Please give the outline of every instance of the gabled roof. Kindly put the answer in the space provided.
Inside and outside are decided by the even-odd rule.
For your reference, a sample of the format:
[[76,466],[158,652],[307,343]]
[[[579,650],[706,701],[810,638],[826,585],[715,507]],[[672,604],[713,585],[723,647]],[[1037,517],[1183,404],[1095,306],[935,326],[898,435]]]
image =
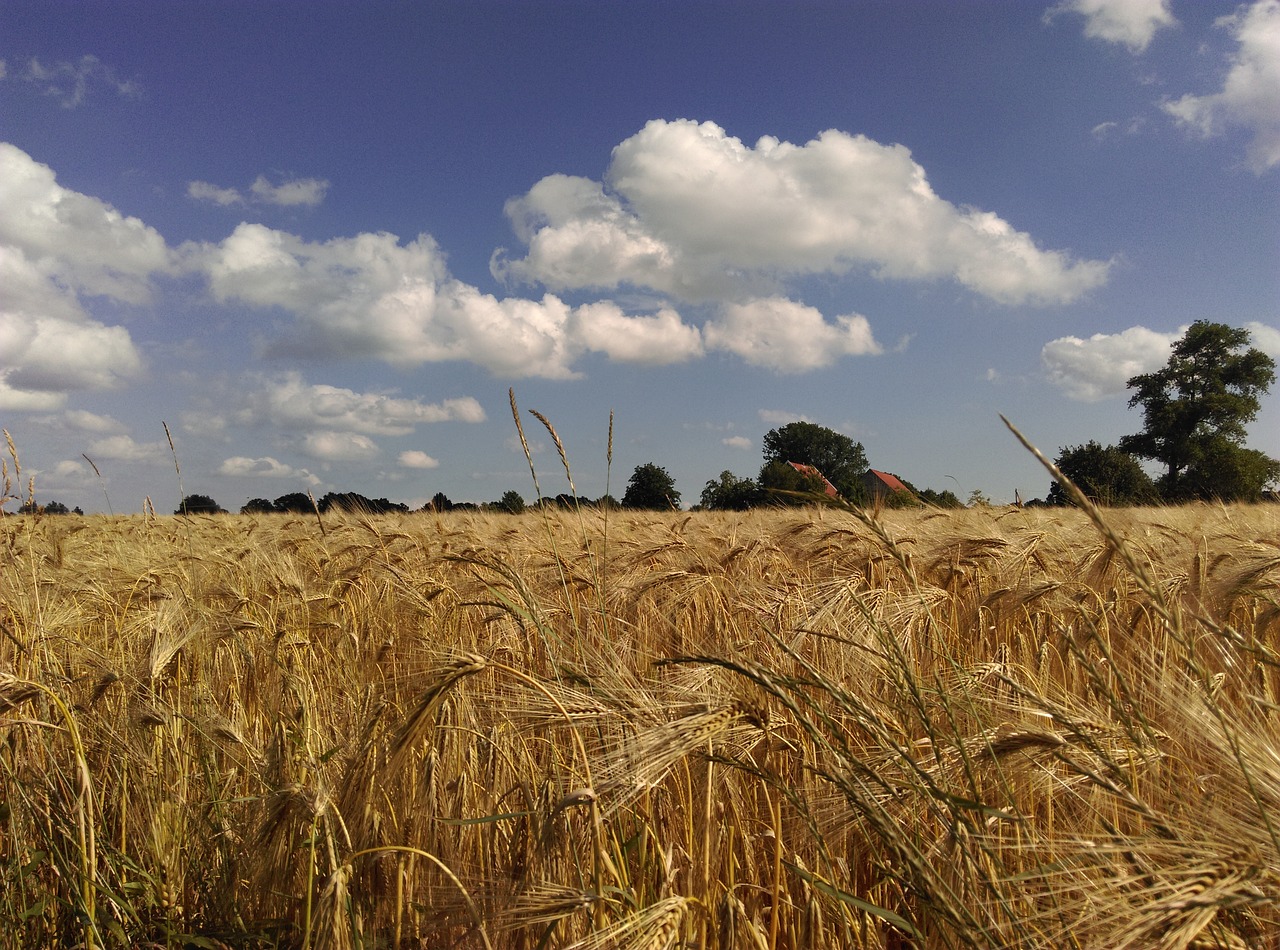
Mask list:
[[900,491],[910,493],[910,489],[899,479],[890,473],[869,469],[866,476],[869,481],[877,482],[890,491],[895,492]]
[[820,480],[823,485],[823,490],[826,495],[833,498],[839,497],[839,493],[835,487],[822,475],[820,471],[813,466],[801,463],[787,462],[790,466],[802,475]]

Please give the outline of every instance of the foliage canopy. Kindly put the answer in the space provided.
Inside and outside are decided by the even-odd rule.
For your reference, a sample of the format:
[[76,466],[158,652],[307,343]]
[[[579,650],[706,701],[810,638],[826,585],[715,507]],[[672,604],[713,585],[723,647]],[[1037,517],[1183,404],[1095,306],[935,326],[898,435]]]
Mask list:
[[674,480],[666,469],[653,463],[646,463],[636,467],[629,481],[621,504],[625,508],[657,510],[678,509],[680,505],[680,492],[676,489]]
[[775,490],[792,490],[791,477],[776,463],[799,463],[813,466],[847,499],[855,499],[861,495],[860,477],[869,469],[863,446],[846,435],[813,423],[797,421],[769,431],[763,438],[764,462],[760,477],[760,487]]
[[1252,345],[1248,330],[1203,320],[1193,323],[1173,348],[1168,364],[1156,372],[1130,377],[1128,387],[1134,391],[1128,405],[1144,409],[1144,431],[1121,438],[1119,449],[1159,463],[1166,469],[1158,483],[1163,499],[1173,502],[1197,499],[1255,500],[1266,485],[1280,477],[1280,464],[1259,452],[1245,449],[1246,427],[1258,414],[1261,397],[1275,380],[1275,361]]
[[[1055,461],[1058,468],[1091,500],[1107,506],[1120,506],[1150,504],[1158,500],[1158,491],[1153,481],[1133,456],[1116,446],[1103,446],[1094,439],[1086,444],[1064,448]],[[1060,482],[1055,480],[1050,487],[1047,500],[1051,504],[1073,504],[1071,497]]]

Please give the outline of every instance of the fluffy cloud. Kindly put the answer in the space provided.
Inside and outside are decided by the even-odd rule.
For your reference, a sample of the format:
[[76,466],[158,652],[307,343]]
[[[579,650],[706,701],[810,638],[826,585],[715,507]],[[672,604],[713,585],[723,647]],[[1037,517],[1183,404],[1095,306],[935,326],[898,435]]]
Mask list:
[[704,334],[707,348],[730,351],[752,365],[764,366],[783,372],[799,372],[828,366],[841,356],[875,354],[882,352],[865,318],[856,314],[837,317],[834,324],[827,322],[817,309],[780,297],[770,297],[724,306],[720,316],[705,325]]
[[9,143],[0,143],[0,244],[16,250],[45,276],[84,294],[105,296],[127,303],[144,303],[150,296],[149,276],[169,268],[169,250],[160,234],[136,218],[127,217],[100,200],[60,187],[52,170]]
[[440,463],[434,458],[419,450],[408,450],[400,453],[398,460],[402,467],[421,470],[437,468]]
[[686,325],[675,311],[665,307],[653,316],[628,316],[615,303],[604,301],[577,308],[571,315],[567,328],[570,338],[584,349],[601,352],[618,361],[648,364],[666,364],[685,361],[703,355],[702,337],[697,327]]
[[379,454],[378,446],[366,436],[356,433],[323,431],[306,434],[303,444],[302,451],[309,456],[324,461],[349,461],[371,459]]
[[67,426],[77,431],[97,433],[117,433],[123,431],[124,425],[113,417],[101,415],[85,410],[68,410],[62,415]]
[[383,393],[358,393],[352,390],[323,384],[309,384],[295,371],[261,381],[259,387],[248,392],[232,418],[240,424],[265,423],[285,430],[315,430],[357,432],[394,436],[411,434],[418,424],[452,421],[475,423],[485,421],[485,412],[473,397],[447,399],[438,403],[425,403],[412,399],[397,398]]
[[1231,30],[1238,45],[1220,91],[1204,96],[1188,95],[1164,104],[1164,109],[1178,121],[1206,138],[1220,134],[1228,127],[1238,127],[1252,132],[1253,138],[1248,148],[1248,158],[1253,171],[1261,173],[1280,164],[1280,0],[1259,0],[1248,8],[1218,21],[1218,25]]
[[747,450],[752,447],[752,443],[749,438],[742,436],[732,436],[721,439],[721,443],[726,446],[732,448]]
[[88,478],[89,469],[87,465],[78,460],[62,460],[57,463],[52,472],[60,481],[68,481]]
[[96,460],[137,461],[154,461],[163,459],[168,452],[167,444],[161,442],[137,443],[129,435],[117,435],[93,441],[89,448],[89,454]]
[[217,471],[220,475],[263,478],[285,478],[299,480],[313,486],[321,484],[321,479],[305,469],[299,469],[280,462],[272,457],[252,458],[237,456],[224,460]]
[[251,201],[261,204],[289,207],[300,206],[315,207],[323,202],[330,184],[327,180],[312,178],[286,180],[277,185],[271,183],[264,175],[259,175],[248,190],[247,196],[236,188],[224,188],[208,182],[196,180],[188,183],[187,194],[191,198],[225,207],[247,204]]
[[[59,61],[50,65],[43,64],[36,57],[31,59],[23,76],[25,80],[38,86],[45,94],[58,99],[64,108],[75,108],[84,102],[92,86],[104,86],[125,97],[136,98],[143,92],[140,84],[135,81],[119,79],[111,68],[94,55],[84,55],[77,62]],[[5,73],[0,68],[0,78]]]
[[126,328],[106,325],[87,316],[72,291],[41,269],[43,263],[30,260],[17,248],[0,244],[0,337],[0,351],[5,355],[0,368],[0,408],[19,410],[52,410],[64,405],[68,392],[113,389],[142,372],[142,360]]
[[1168,8],[1168,0],[1064,0],[1045,13],[1046,23],[1060,13],[1075,13],[1085,17],[1084,33],[1086,37],[1126,45],[1134,54],[1145,50],[1158,30],[1176,25],[1177,21]]
[[573,379],[572,361],[588,349],[599,349],[617,358],[649,362],[671,362],[699,352],[695,329],[682,326],[672,310],[653,316],[629,317],[611,304],[593,304],[575,311],[553,294],[538,300],[494,297],[449,276],[437,244],[426,234],[403,246],[395,235],[368,233],[316,243],[257,224],[242,224],[222,243],[186,249],[188,262],[208,274],[213,295],[221,301],[236,299],[256,306],[281,308],[296,315],[298,323],[288,337],[272,346],[275,353],[321,357],[368,357],[405,367],[448,360],[472,361],[504,376]]
[[[1136,326],[1115,334],[1095,334],[1087,340],[1072,336],[1052,340],[1042,348],[1041,359],[1048,378],[1072,399],[1091,402],[1126,393],[1126,381],[1133,376],[1157,371],[1167,364],[1172,346],[1186,333],[1187,327],[1183,326],[1173,333],[1163,333]],[[1251,345],[1280,361],[1280,329],[1258,322],[1251,322],[1245,325],[1251,336]]]
[[1280,329],[1257,322],[1250,322],[1245,325],[1251,336],[1252,345],[1280,363]]
[[655,120],[615,148],[603,183],[562,175],[547,177],[506,207],[516,234],[528,247],[525,257],[513,260],[500,250],[490,263],[495,277],[540,283],[552,290],[641,286],[690,301],[766,297],[782,278],[866,269],[880,277],[900,279],[952,278],[990,299],[1007,304],[1068,302],[1106,281],[1109,263],[1074,259],[1065,252],[1039,249],[1032,238],[992,213],[955,206],[936,195],[908,149],[829,129],[802,147],[765,136],[750,148],[711,122]]
[[1042,347],[1041,360],[1050,381],[1064,390],[1068,397],[1080,401],[1092,402],[1125,393],[1128,378],[1160,369],[1168,360],[1172,345],[1185,333],[1185,327],[1174,333],[1162,333],[1138,326],[1113,334],[1096,334],[1087,339],[1069,336],[1053,340]]
[[170,252],[159,234],[137,219],[125,217],[108,204],[58,185],[53,171],[10,144],[0,142],[0,288],[0,349],[6,356],[0,372],[0,407],[14,409],[52,409],[61,406],[70,391],[112,389],[142,372],[142,361],[126,328],[106,325],[92,318],[84,311],[80,296],[100,296],[126,303],[143,303],[150,297],[150,275],[170,268]]

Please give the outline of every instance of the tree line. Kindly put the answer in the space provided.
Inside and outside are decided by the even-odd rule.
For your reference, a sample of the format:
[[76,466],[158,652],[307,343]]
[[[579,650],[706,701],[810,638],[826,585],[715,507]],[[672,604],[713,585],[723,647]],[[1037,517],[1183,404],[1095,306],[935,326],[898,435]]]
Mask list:
[[[1061,448],[1054,464],[1092,500],[1111,506],[1185,502],[1197,500],[1248,501],[1273,498],[1280,479],[1280,462],[1244,445],[1247,425],[1257,417],[1261,399],[1275,380],[1275,360],[1253,347],[1247,330],[1199,320],[1188,328],[1162,369],[1129,378],[1130,408],[1142,408],[1143,430],[1106,447],[1095,440]],[[920,489],[896,475],[886,479],[870,471],[863,446],[846,435],[813,423],[798,421],[770,430],[763,439],[763,463],[756,477],[744,477],[727,470],[706,483],[693,510],[745,510],[757,507],[807,504],[820,496],[837,496],[852,504],[964,506],[954,492]],[[663,467],[649,461],[634,468],[621,502],[608,495],[595,500],[568,495],[539,498],[531,505],[570,508],[583,505],[645,510],[679,510],[683,499],[670,473]],[[242,514],[355,512],[372,514],[409,513],[409,505],[353,492],[329,492],[317,500],[309,493],[293,492],[271,500],[254,497],[239,509]],[[489,504],[455,503],[440,491],[418,511],[482,510],[519,514],[531,506],[513,489]],[[212,497],[187,494],[173,514],[226,514]],[[1071,505],[1071,496],[1056,479],[1046,495],[1027,504]],[[73,513],[54,500],[39,509],[29,500],[19,512]],[[1142,465],[1144,460],[1162,469],[1154,478]],[[974,491],[968,504],[985,503],[984,495]]]

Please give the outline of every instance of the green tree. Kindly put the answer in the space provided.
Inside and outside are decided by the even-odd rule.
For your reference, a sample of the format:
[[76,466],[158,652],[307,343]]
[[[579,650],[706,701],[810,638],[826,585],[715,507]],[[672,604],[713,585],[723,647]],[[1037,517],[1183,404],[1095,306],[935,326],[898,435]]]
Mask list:
[[[1063,448],[1055,461],[1058,468],[1091,500],[1106,506],[1119,506],[1151,504],[1159,500],[1159,493],[1153,481],[1132,455],[1117,446],[1102,446],[1095,440],[1082,445]],[[1060,505],[1074,504],[1070,495],[1061,483],[1054,479],[1046,500],[1051,504]]]
[[1210,442],[1199,459],[1189,466],[1183,476],[1183,489],[1186,497],[1247,501],[1258,501],[1265,490],[1280,483],[1280,462],[1259,451],[1232,444],[1222,444],[1215,446]]
[[624,508],[657,510],[678,509],[680,505],[680,492],[676,489],[674,480],[666,469],[653,463],[646,463],[636,467],[628,483],[621,503]]
[[23,514],[61,515],[72,514],[71,510],[63,503],[53,500],[44,505],[38,505],[32,500],[23,503],[16,513]]
[[794,462],[814,466],[847,499],[855,499],[861,496],[860,478],[867,471],[868,465],[863,446],[849,437],[826,427],[807,422],[794,422],[770,431],[763,438],[764,462],[759,480],[762,488],[776,489],[783,487],[767,480],[767,475],[779,477],[784,481],[790,481],[790,477],[773,464]]
[[525,510],[526,504],[522,496],[518,491],[512,490],[508,490],[502,495],[500,500],[495,503],[494,507],[501,511],[512,514],[520,514]]
[[294,492],[277,497],[272,504],[276,511],[283,513],[313,513],[316,507],[310,495],[300,492]]
[[453,510],[454,504],[443,491],[436,493],[423,507],[421,510],[429,512],[445,512]]
[[758,481],[759,498],[761,502],[773,505],[790,506],[804,505],[811,500],[808,496],[825,495],[826,487],[821,479],[800,472],[787,462],[776,460],[764,463]]
[[195,514],[226,514],[226,510],[220,507],[214,499],[209,496],[200,494],[189,494],[183,498],[178,509],[174,511],[174,515]]
[[275,513],[277,510],[274,504],[269,500],[262,498],[253,498],[240,508],[240,514],[266,514]]
[[708,481],[701,494],[700,505],[709,510],[745,510],[754,506],[759,498],[759,489],[755,481],[749,478],[739,478],[726,469],[717,479]]
[[[1261,397],[1275,380],[1275,360],[1250,345],[1249,331],[1207,321],[1196,321],[1175,345],[1167,365],[1156,372],[1132,377],[1127,384],[1134,392],[1128,405],[1143,407],[1144,431],[1121,439],[1119,447],[1130,454],[1158,462],[1166,469],[1157,484],[1164,499],[1172,501],[1214,498],[1233,500],[1255,498],[1275,475],[1275,461],[1243,447],[1247,426],[1258,414]],[[1217,472],[1231,473],[1231,478],[1218,478]]]
[[954,509],[963,507],[962,503],[956,494],[950,490],[936,491],[930,488],[926,488],[916,492],[917,496],[922,503],[941,508]]

